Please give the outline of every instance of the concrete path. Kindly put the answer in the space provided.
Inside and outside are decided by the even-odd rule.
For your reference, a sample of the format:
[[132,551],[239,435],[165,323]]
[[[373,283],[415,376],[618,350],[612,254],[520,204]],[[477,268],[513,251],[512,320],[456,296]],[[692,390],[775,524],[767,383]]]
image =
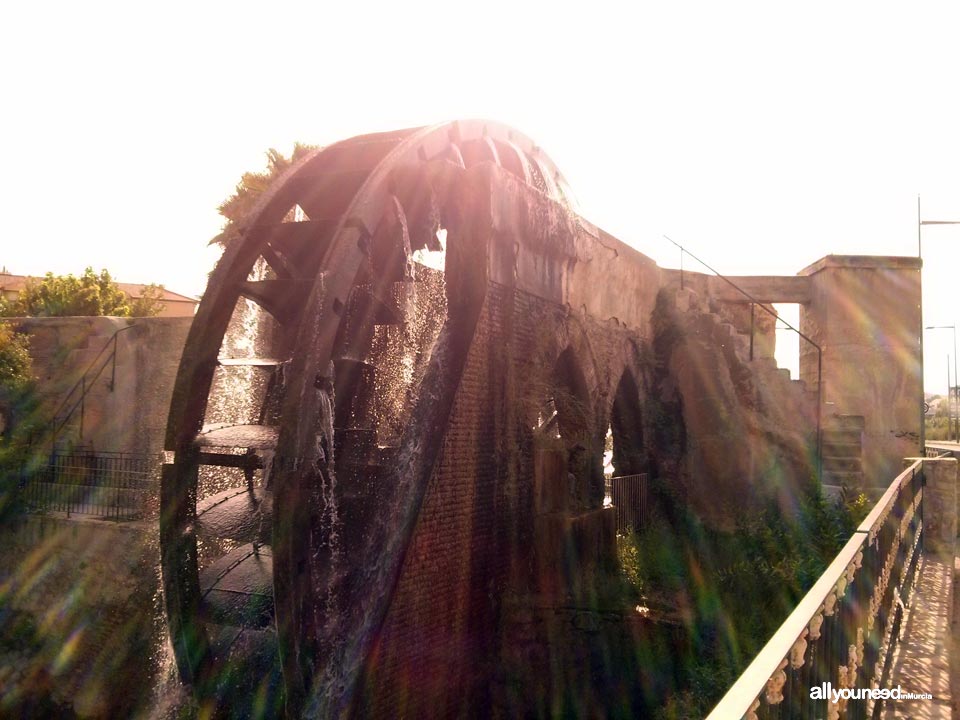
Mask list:
[[926,445],[928,451],[935,450],[942,454],[945,453],[955,458],[960,458],[960,443],[949,441],[936,441],[934,442],[927,442]]
[[949,720],[953,717],[952,704],[950,655],[954,653],[955,640],[951,623],[951,608],[954,602],[954,568],[931,553],[924,556],[918,577],[918,584],[901,628],[901,641],[894,657],[890,688],[901,687],[903,692],[933,694],[933,700],[915,700],[887,701],[883,718],[907,718],[915,720]]

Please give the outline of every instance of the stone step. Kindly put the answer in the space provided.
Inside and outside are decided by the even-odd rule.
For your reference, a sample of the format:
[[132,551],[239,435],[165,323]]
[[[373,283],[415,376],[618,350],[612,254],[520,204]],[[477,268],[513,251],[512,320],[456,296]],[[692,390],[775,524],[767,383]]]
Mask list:
[[844,495],[844,490],[843,486],[834,484],[829,484],[825,481],[821,484],[821,488],[824,498],[831,502],[836,502],[841,500]]
[[855,457],[851,456],[846,457],[826,456],[822,458],[824,471],[854,472],[858,472],[862,473],[862,461],[859,455]]
[[721,322],[721,318],[715,313],[700,313],[696,318],[694,326],[698,332],[701,332],[712,338],[716,337],[717,330]]
[[865,428],[865,420],[864,416],[854,415],[838,415],[833,418],[831,425],[831,429],[844,430],[850,430],[863,431]]
[[700,305],[699,295],[694,290],[687,288],[682,289],[677,289],[674,294],[674,304],[678,312],[689,312],[687,311],[698,309]]
[[855,444],[859,446],[862,441],[862,434],[861,430],[849,429],[844,430],[840,429],[823,429],[822,434],[823,442],[834,444]]
[[738,334],[737,333],[733,338],[738,355],[743,362],[750,362],[750,350],[749,335]]
[[822,442],[822,452],[824,457],[860,458],[862,453],[862,448],[860,443],[845,443],[832,441],[824,438]]
[[755,355],[754,359],[752,363],[755,372],[766,372],[771,373],[780,370],[778,369],[775,358],[763,357],[759,357]]
[[863,472],[844,471],[830,471],[824,470],[822,477],[822,485],[836,485],[849,488],[859,489],[864,487],[864,476]]

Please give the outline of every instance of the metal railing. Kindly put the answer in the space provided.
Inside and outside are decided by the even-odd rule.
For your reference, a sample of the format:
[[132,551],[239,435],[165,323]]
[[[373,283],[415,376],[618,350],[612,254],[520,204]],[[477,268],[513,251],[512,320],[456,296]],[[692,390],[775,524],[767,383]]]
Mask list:
[[47,462],[22,475],[20,486],[20,498],[29,509],[64,512],[70,517],[73,513],[113,519],[133,519],[143,515],[151,496],[156,490],[155,474],[158,463],[157,457],[122,453],[101,453],[78,451],[65,454],[52,453]]
[[[108,387],[112,393],[115,386],[116,376],[116,363],[119,334],[136,326],[129,325],[114,332],[87,367],[82,375],[66,394],[60,404],[54,412],[50,428],[52,443],[52,447],[56,448],[57,439],[59,434],[78,410],[80,411],[80,438],[83,439],[86,397],[108,365],[111,365],[110,376]],[[111,348],[109,353],[104,358],[104,352]]]
[[631,475],[608,478],[606,482],[608,495],[615,510],[617,532],[625,532],[628,527],[638,531],[646,525],[648,518],[648,473],[640,473]]
[[[707,720],[837,717],[837,713],[827,711],[831,701],[811,698],[811,689],[829,682],[832,690],[888,688],[894,649],[922,550],[923,520],[923,483],[922,460],[918,460],[897,477],[817,582],[710,714]],[[882,700],[840,700],[840,707],[832,706],[842,718],[880,717]]]

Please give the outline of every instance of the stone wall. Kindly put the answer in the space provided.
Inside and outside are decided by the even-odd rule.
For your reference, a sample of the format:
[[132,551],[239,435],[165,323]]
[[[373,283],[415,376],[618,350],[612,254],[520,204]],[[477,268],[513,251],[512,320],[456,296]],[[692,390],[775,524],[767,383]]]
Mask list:
[[[34,370],[42,400],[39,414],[46,425],[69,393],[92,365],[94,372],[87,374],[88,393],[84,399],[82,411],[78,407],[58,435],[57,442],[60,447],[79,445],[98,451],[156,454],[161,451],[172,389],[181,352],[192,318],[149,318],[70,317],[66,318],[24,318],[11,320],[17,330],[29,335]],[[111,354],[114,335],[116,339],[116,363],[108,362],[97,377],[95,372]],[[77,403],[82,393],[76,391],[67,407]],[[48,436],[43,439],[45,443],[53,439]]]
[[[829,256],[801,271],[812,280],[812,300],[801,308],[801,330],[822,347],[822,374],[825,430],[834,427],[843,432],[850,418],[862,418],[862,483],[867,487],[883,487],[898,471],[902,457],[917,454],[923,389],[921,371],[920,261],[916,258],[848,256]],[[817,381],[817,350],[804,343],[800,353],[801,377],[814,389]]]
[[[489,174],[490,216],[471,219],[491,227],[468,235],[479,242],[488,237],[487,266],[472,266],[458,283],[486,282],[485,298],[452,414],[399,581],[362,681],[360,717],[453,717],[465,710],[509,712],[508,707],[541,707],[549,713],[576,709],[575,697],[594,709],[601,707],[606,685],[594,671],[568,672],[551,663],[570,649],[570,663],[611,646],[605,638],[635,634],[633,609],[609,606],[600,614],[595,609],[617,596],[609,590],[616,568],[612,512],[603,509],[602,457],[608,428],[631,435],[613,437],[621,474],[646,471],[681,488],[697,510],[713,523],[727,526],[748,504],[795,494],[811,473],[809,447],[813,426],[808,397],[769,361],[750,365],[740,356],[734,328],[704,304],[669,310],[675,290],[661,288],[661,271],[646,257],[568,214],[566,210],[490,167],[481,170]],[[546,491],[533,461],[546,453],[555,459]],[[516,651],[525,641],[540,661],[519,673]],[[504,613],[533,607],[541,622],[503,622]],[[492,691],[490,679],[505,662],[512,668]],[[555,410],[557,426],[541,424]],[[523,678],[539,678],[524,691]],[[615,422],[617,416],[635,418],[627,424]]]
[[923,470],[925,479],[923,507],[924,550],[935,554],[938,558],[952,567],[956,552],[958,520],[958,462],[954,457],[923,460]]

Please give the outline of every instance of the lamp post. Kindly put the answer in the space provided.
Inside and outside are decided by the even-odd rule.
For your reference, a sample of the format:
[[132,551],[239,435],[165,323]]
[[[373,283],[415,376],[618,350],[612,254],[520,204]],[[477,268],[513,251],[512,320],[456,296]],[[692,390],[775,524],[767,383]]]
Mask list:
[[[948,381],[948,408],[950,408],[950,417],[948,424],[952,436],[955,437],[957,442],[960,442],[960,388],[951,388]],[[953,332],[953,342],[954,350],[953,354],[954,372],[954,385],[960,384],[957,378],[957,353],[956,324],[952,325],[927,326],[926,330],[939,329],[951,329]],[[954,422],[954,400],[957,400],[957,410],[956,419]],[[955,421],[955,428],[953,424]]]
[[[921,296],[920,311],[920,326],[923,327],[922,288],[922,226],[927,225],[960,225],[960,221],[922,220],[920,198],[918,194],[917,199],[917,224],[918,258],[921,264],[920,277]],[[921,390],[920,395],[920,425],[919,429],[920,443],[920,454],[925,456],[925,400],[923,388],[924,371],[923,346],[923,334],[921,331],[919,341],[920,381]],[[960,428],[960,419],[958,419],[958,428]],[[956,359],[956,350],[953,357]]]

